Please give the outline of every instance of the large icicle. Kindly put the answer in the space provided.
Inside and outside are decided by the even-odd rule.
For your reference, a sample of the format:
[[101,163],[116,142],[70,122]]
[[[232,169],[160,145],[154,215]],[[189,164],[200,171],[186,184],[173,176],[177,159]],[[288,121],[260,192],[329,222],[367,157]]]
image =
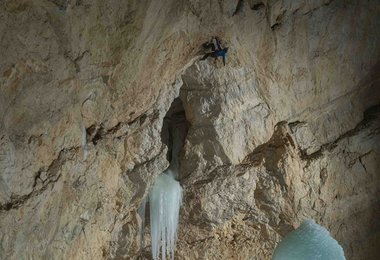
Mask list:
[[182,189],[178,181],[175,180],[172,170],[168,170],[157,177],[149,195],[150,207],[151,242],[152,246],[152,255],[154,260],[159,259],[159,252],[161,246],[161,256],[163,260],[168,256],[174,259],[174,253],[175,243],[177,236],[177,231],[179,212],[182,201]]
[[152,255],[154,260],[158,260],[160,255],[160,247],[161,249],[161,259],[163,260],[167,257],[174,259],[174,254],[175,244],[177,237],[177,231],[180,207],[182,203],[182,189],[179,182],[176,180],[179,176],[179,155],[187,132],[184,111],[178,108],[179,100],[177,102],[173,101],[172,107],[173,111],[170,115],[170,122],[168,127],[169,141],[169,148],[171,148],[171,154],[170,167],[157,177],[157,178],[149,194],[150,212],[151,243],[152,247]]
[[331,237],[328,231],[323,227],[315,223],[311,218],[303,222],[298,228],[287,235],[285,237],[276,248],[273,256],[273,260],[345,260],[344,252],[342,248],[335,239]]

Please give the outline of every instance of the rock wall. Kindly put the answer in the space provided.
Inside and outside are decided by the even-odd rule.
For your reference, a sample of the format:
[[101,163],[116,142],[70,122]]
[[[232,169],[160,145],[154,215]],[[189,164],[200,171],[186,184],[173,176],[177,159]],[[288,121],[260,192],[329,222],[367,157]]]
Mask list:
[[[326,0],[308,1],[240,1],[214,0],[208,1],[180,0],[141,1],[99,0],[7,0],[0,2],[0,51],[0,259],[135,259],[140,255],[149,258],[149,226],[146,235],[147,246],[140,248],[138,229],[141,222],[136,211],[157,175],[168,166],[166,146],[162,140],[164,118],[174,99],[180,97],[190,126],[181,155],[180,179],[185,194],[176,253],[178,259],[269,259],[278,240],[309,216],[328,228],[343,247],[348,259],[379,259],[380,225],[376,220],[380,213],[380,178],[379,174],[380,124],[379,62],[380,58],[380,12],[377,0],[363,1]],[[217,34],[230,49],[226,67],[216,60],[198,61],[202,53],[201,44]]]

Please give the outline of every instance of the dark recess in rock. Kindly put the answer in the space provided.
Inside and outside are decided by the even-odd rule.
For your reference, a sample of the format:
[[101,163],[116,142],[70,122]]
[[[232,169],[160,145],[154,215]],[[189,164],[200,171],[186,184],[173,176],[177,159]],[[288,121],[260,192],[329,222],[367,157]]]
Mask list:
[[66,11],[68,5],[68,1],[66,0],[51,0],[51,2],[52,2],[57,6],[60,11]]
[[187,121],[184,108],[182,102],[180,98],[176,98],[172,103],[170,108],[164,118],[163,128],[161,134],[161,138],[163,143],[167,145],[168,149],[167,156],[167,160],[170,162],[172,158],[173,140],[173,130],[178,129],[180,133],[180,137],[183,145],[185,139],[190,126],[190,123]]
[[243,8],[244,4],[244,0],[239,0],[236,7],[234,12],[232,16],[233,16],[239,13]]
[[102,125],[93,125],[89,127],[86,130],[87,137],[87,141],[92,141],[92,142],[95,146],[100,139],[101,139],[104,134],[104,129]]
[[265,4],[262,2],[260,2],[255,4],[250,8],[253,10],[257,11],[262,9],[265,8]]

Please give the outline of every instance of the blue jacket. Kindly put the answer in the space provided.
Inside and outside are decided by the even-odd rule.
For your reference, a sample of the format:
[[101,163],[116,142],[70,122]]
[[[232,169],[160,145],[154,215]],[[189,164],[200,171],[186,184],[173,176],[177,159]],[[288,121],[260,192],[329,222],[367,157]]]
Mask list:
[[217,57],[221,57],[223,58],[223,62],[225,66],[225,60],[227,51],[224,49],[222,49],[220,43],[218,39],[216,37],[215,41],[216,39],[217,50],[214,52]]
[[225,59],[226,55],[226,51],[224,50],[216,50],[215,53],[216,56],[220,57],[224,57]]
[[227,54],[225,50],[224,50],[218,49],[220,50],[217,50],[214,52],[217,57],[222,57],[223,59],[223,64],[225,65],[226,54]]

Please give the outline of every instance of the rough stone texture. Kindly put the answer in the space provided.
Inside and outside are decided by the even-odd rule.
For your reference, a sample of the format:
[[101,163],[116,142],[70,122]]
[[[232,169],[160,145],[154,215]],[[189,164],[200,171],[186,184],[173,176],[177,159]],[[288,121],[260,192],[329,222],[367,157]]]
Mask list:
[[[158,1],[80,0],[6,0],[0,2],[0,51],[0,259],[134,259],[140,254],[149,258],[149,241],[141,251],[138,232],[141,221],[135,212],[157,175],[169,165],[166,159],[167,148],[161,141],[163,119],[176,96],[181,98],[190,127],[181,156],[181,180],[185,195],[181,216],[177,259],[269,259],[280,238],[308,217],[327,227],[342,245],[348,259],[379,259],[380,233],[380,178],[379,174],[380,132],[380,74],[380,11],[377,0],[363,1],[326,0],[308,1],[232,1],[226,0],[194,1],[162,0]],[[197,61],[202,52],[201,44],[217,34],[230,49],[225,68],[219,60]]]

